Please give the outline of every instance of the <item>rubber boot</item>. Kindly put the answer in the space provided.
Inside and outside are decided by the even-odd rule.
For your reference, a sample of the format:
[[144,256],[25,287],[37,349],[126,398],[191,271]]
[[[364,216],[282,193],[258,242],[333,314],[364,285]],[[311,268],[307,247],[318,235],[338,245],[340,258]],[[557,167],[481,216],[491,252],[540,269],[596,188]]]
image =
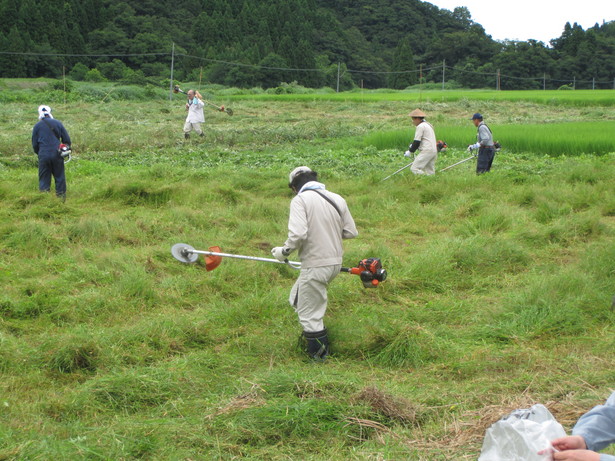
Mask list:
[[317,332],[308,332],[304,331],[303,334],[307,342],[307,352],[310,357],[311,358],[317,361],[324,361],[329,353],[329,342],[327,334],[327,328]]
[[190,134],[188,133],[184,133],[184,135],[185,139],[189,139],[190,138]]

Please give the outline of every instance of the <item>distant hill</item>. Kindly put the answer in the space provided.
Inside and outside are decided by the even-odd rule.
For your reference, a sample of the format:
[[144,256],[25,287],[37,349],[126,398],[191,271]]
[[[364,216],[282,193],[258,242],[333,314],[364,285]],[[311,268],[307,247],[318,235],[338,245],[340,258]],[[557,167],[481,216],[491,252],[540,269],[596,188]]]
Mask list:
[[[489,37],[464,6],[451,12],[419,0],[160,0],[0,0],[0,77],[59,77],[65,68],[74,79],[90,78],[127,79],[137,82],[148,76],[168,76],[173,43],[175,52],[175,74],[178,79],[206,78],[210,82],[246,87],[254,86],[271,87],[292,80],[309,87],[331,86],[339,74],[342,89],[361,83],[367,87],[403,88],[416,83],[421,75],[426,81],[438,81],[445,67],[449,78],[465,86],[491,86],[497,70],[512,77],[504,85],[510,82],[522,87],[536,88],[546,83],[537,79],[525,82],[521,78],[549,75],[550,86],[591,79],[612,82],[615,75],[615,37],[613,21],[584,31],[580,26],[567,24],[562,37],[553,40],[553,47],[534,42],[499,43]],[[94,67],[100,72],[86,75]]]

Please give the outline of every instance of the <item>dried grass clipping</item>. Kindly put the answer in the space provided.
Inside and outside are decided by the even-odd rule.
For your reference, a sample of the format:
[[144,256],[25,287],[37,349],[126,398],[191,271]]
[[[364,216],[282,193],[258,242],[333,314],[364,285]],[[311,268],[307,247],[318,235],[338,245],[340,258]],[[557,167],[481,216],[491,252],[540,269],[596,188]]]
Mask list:
[[366,387],[353,399],[357,402],[369,404],[373,411],[389,418],[393,420],[401,422],[405,424],[418,424],[416,415],[420,414],[420,407],[403,398],[390,395],[374,387]]

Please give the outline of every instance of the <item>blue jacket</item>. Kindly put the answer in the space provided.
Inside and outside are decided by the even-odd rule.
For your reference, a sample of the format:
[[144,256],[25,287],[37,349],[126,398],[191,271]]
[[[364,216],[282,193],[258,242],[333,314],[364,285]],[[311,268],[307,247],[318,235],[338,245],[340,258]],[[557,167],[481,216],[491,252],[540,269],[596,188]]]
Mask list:
[[[615,442],[615,391],[608,399],[604,405],[598,405],[582,416],[573,428],[572,433],[583,437],[588,448],[594,451],[598,451]],[[615,456],[612,455],[600,454],[600,461],[615,461]]]
[[32,144],[34,152],[40,156],[54,156],[58,155],[58,148],[61,142],[70,145],[71,141],[68,133],[62,123],[58,120],[46,117],[45,119],[41,120],[34,126],[32,134]]

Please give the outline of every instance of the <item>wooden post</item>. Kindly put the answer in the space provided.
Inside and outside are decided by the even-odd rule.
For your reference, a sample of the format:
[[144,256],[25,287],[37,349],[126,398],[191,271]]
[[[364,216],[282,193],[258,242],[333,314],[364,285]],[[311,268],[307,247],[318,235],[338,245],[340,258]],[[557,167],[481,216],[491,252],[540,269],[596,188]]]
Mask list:
[[174,67],[174,43],[173,41],[172,48],[172,57],[171,61],[170,78],[170,91],[169,98],[170,102],[172,100],[173,90],[173,81],[174,75],[173,77]]

